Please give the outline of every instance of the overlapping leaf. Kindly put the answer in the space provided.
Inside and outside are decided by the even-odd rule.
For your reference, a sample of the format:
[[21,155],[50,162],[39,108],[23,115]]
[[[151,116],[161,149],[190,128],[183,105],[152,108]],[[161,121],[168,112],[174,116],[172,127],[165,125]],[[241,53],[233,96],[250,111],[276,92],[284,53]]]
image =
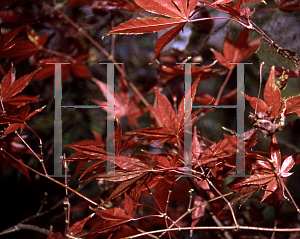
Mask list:
[[[116,177],[106,177],[106,167],[102,165],[108,160],[114,160],[114,163],[119,167],[124,170],[130,170],[126,167],[132,167],[133,170],[140,166],[145,169],[145,164],[140,165],[138,159],[128,157],[120,155],[125,151],[129,149],[133,148],[137,146],[137,142],[133,139],[134,135],[130,136],[123,140],[122,129],[119,121],[117,121],[117,128],[114,134],[115,138],[115,155],[112,155],[106,151],[103,147],[102,143],[100,144],[94,141],[86,141],[79,144],[73,144],[65,145],[65,147],[69,147],[78,151],[71,157],[65,160],[70,161],[78,161],[80,165],[82,165],[90,161],[94,161],[81,173],[80,179],[89,174],[85,179],[86,180],[97,178],[101,178],[102,174],[105,174],[105,179],[112,181],[122,181],[133,178],[135,175],[127,177],[126,178],[122,170],[119,174],[116,170]],[[139,168],[137,174],[140,174]],[[117,175],[120,174],[120,177]]]
[[244,17],[248,17],[252,14],[253,14],[248,7],[244,8],[240,8],[243,6],[243,3],[261,2],[265,3],[265,1],[263,0],[238,0],[236,4],[235,3],[233,0],[212,0],[212,3],[207,1],[201,0],[200,1],[200,2],[206,5],[214,8],[219,11],[221,11],[239,19],[243,18]]
[[[115,104],[114,109],[107,109],[107,103],[102,101],[94,100],[93,101],[100,106],[109,113],[108,119],[114,119],[114,117],[120,119],[127,116],[129,122],[135,126],[139,126],[136,119],[144,114],[145,110],[146,109],[138,107],[140,100],[137,95],[130,97],[128,88],[128,84],[126,80],[121,77],[119,84],[119,94],[114,92],[114,90],[106,84],[96,79],[92,79],[98,86],[107,100],[112,102],[114,100]],[[115,99],[108,99],[108,95],[113,97]],[[110,94],[107,94],[107,88],[110,92]]]
[[42,107],[29,114],[30,107],[28,104],[21,109],[19,115],[18,113],[18,117],[6,116],[0,116],[0,124],[5,124],[10,123],[10,124],[6,129],[4,133],[4,134],[8,134],[13,132],[20,128],[22,132],[26,124],[25,122],[38,113],[42,111],[45,107],[45,106]]
[[4,78],[1,83],[0,92],[0,99],[3,103],[16,104],[20,106],[30,102],[34,102],[39,100],[39,98],[25,95],[21,95],[15,96],[19,93],[27,86],[32,78],[39,70],[36,70],[33,72],[24,76],[23,76],[16,80],[15,74],[16,73],[12,71],[12,67],[9,72]]
[[120,227],[120,225],[124,224],[132,219],[136,211],[138,205],[129,195],[125,194],[124,195],[124,204],[119,205],[122,207],[115,207],[103,210],[99,209],[91,209],[97,215],[101,217],[101,220],[97,219],[99,220],[99,226],[97,222],[96,223],[96,227],[89,232],[84,233],[80,234],[81,237],[91,235],[97,233],[102,233],[107,231],[111,231],[115,230]]
[[259,99],[255,97],[250,97],[245,94],[245,98],[250,102],[251,107],[257,110],[257,112],[267,112],[269,109],[270,111],[269,115],[275,119],[281,116],[281,114],[283,111],[284,107],[282,104],[281,92],[278,88],[275,83],[275,71],[273,66],[270,72],[268,80],[265,86],[264,95],[264,99],[265,101]]
[[[151,128],[147,128],[135,131],[136,134],[146,136],[144,139],[156,141],[164,140],[161,143],[173,138],[177,138],[182,136],[184,131],[184,124],[191,124],[195,117],[202,109],[197,111],[190,116],[192,121],[188,122],[185,118],[185,112],[184,108],[185,106],[185,102],[184,97],[181,101],[178,107],[177,116],[171,104],[168,99],[157,90],[155,92],[157,99],[157,108],[149,107],[149,108],[156,116],[158,120],[162,123],[163,127]],[[198,85],[199,79],[197,79],[193,84],[191,88],[185,93],[185,99],[189,101],[188,105],[192,105],[195,97],[197,85]]]
[[23,61],[27,59],[31,56],[40,51],[42,46],[43,47],[47,40],[47,35],[45,34],[41,37],[40,37],[32,30],[28,28],[27,30],[28,36],[28,40],[26,39],[20,39],[16,41],[15,42],[13,47],[9,47],[8,49],[4,51],[0,54],[0,58],[16,58],[15,63],[18,63]]
[[251,41],[249,41],[250,35],[250,30],[246,28],[244,29],[243,29],[236,41],[234,45],[233,44],[228,34],[227,35],[225,39],[223,50],[223,55],[213,50],[213,53],[220,64],[225,67],[229,69],[236,67],[236,64],[229,64],[232,63],[238,63],[246,59],[250,56],[255,52],[256,52],[260,44],[260,42],[261,38],[257,38]]
[[174,27],[161,36],[158,40],[155,47],[155,54],[154,61],[161,50],[182,30],[184,26],[189,20],[190,15],[196,6],[198,2],[197,0],[189,0],[191,1],[183,0],[155,0],[151,1],[145,0],[134,0],[138,5],[147,11],[153,13],[161,15],[166,17],[149,17],[139,18],[133,19],[121,24],[108,32],[104,36],[112,34],[138,34],[151,33]]
[[248,197],[256,191],[258,191],[264,187],[265,192],[263,197],[261,201],[263,201],[278,189],[280,189],[283,195],[284,194],[285,186],[281,184],[284,182],[278,178],[283,177],[288,177],[293,173],[288,173],[295,163],[293,156],[287,157],[281,165],[281,155],[275,135],[272,135],[270,147],[270,151],[271,157],[270,159],[260,156],[261,160],[256,160],[255,164],[253,165],[254,169],[253,170],[254,174],[250,177],[240,179],[236,179],[228,185],[230,189],[241,194],[237,197],[239,198],[246,196]]
[[282,99],[281,92],[278,87],[275,83],[275,68],[272,66],[268,80],[265,86],[264,97],[265,102],[255,97],[250,97],[245,94],[245,97],[249,102],[251,106],[255,109],[268,117],[272,117],[272,119],[275,123],[275,120],[283,116],[287,116],[291,115],[295,113],[300,117],[300,97],[299,95],[288,98],[285,100]]

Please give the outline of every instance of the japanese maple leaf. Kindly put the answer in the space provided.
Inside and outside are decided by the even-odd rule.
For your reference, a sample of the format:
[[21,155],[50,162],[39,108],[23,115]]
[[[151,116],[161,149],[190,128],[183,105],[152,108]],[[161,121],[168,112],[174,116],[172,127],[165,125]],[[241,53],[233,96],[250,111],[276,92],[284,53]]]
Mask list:
[[[86,140],[76,143],[78,144],[71,144],[63,146],[65,147],[69,147],[78,151],[71,157],[65,160],[68,161],[78,161],[80,166],[77,167],[83,166],[87,162],[93,161],[81,174],[80,179],[84,177],[87,174],[91,173],[91,175],[85,178],[85,180],[93,178],[95,174],[97,178],[104,171],[106,175],[106,168],[102,165],[108,160],[114,160],[114,162],[118,167],[118,162],[124,160],[121,156],[126,150],[137,147],[137,141],[133,139],[135,135],[132,135],[124,139],[122,134],[122,130],[121,125],[119,121],[117,121],[117,128],[114,133],[115,147],[115,155],[113,156],[105,150],[103,146],[102,139],[100,141],[99,136],[94,134],[97,141],[92,140]],[[128,156],[125,160],[126,163],[131,162],[133,165]],[[124,175],[121,175],[121,181],[125,180]],[[113,181],[118,181],[116,176]],[[106,179],[110,179],[107,176]],[[128,152],[127,156],[130,154]]]
[[[72,155],[72,159],[68,158],[67,161],[78,161],[78,164],[77,164],[74,172],[75,174],[79,172],[84,166],[86,163],[90,161],[90,158],[86,157],[88,155],[81,151],[84,151],[84,147],[82,148]],[[85,139],[75,143],[74,145],[81,145],[83,146],[94,145],[97,147],[104,148],[105,146],[104,140],[100,134],[94,131],[92,131],[92,133],[95,139]]]
[[119,225],[121,225],[132,220],[137,209],[138,205],[138,203],[128,195],[124,193],[124,204],[122,204],[118,207],[115,207],[103,210],[99,209],[91,209],[92,211],[96,213],[96,215],[100,216],[102,220],[99,220],[99,222],[94,222],[95,226],[93,228],[90,232],[81,233],[79,237],[87,237],[87,236],[92,234],[115,230],[121,226]]
[[160,52],[172,39],[176,37],[183,28],[186,23],[189,22],[189,18],[194,9],[199,1],[197,0],[141,0],[135,0],[136,4],[147,11],[152,13],[157,14],[164,16],[165,17],[149,17],[139,18],[133,19],[123,23],[106,33],[103,37],[112,34],[138,34],[151,33],[167,29],[173,26],[173,28],[168,31],[161,36],[157,41],[155,47],[155,56],[153,61],[155,60]]
[[30,102],[35,102],[39,100],[39,98],[35,96],[35,97],[22,94],[17,96],[16,95],[22,91],[29,83],[32,78],[39,70],[39,69],[31,73],[21,77],[20,78],[16,80],[15,73],[15,71],[11,70],[14,68],[11,68],[7,75],[4,78],[1,83],[0,88],[0,101],[13,105],[18,105],[19,107],[24,105]]
[[284,195],[285,186],[282,178],[290,176],[292,174],[289,171],[295,163],[294,157],[292,156],[287,157],[281,165],[281,155],[275,135],[272,135],[270,149],[271,158],[269,159],[261,156],[261,159],[256,161],[253,166],[254,170],[253,169],[254,174],[250,177],[235,180],[228,185],[230,189],[241,194],[239,198],[246,196],[248,197],[256,191],[258,191],[263,187],[265,187],[265,192],[261,202],[265,200],[267,197],[273,193],[280,187],[283,195]]
[[18,117],[6,116],[0,116],[0,124],[6,123],[10,123],[8,127],[6,129],[4,133],[4,134],[8,134],[14,132],[19,128],[21,129],[21,133],[26,125],[28,128],[28,126],[25,122],[38,113],[42,111],[45,107],[45,106],[42,107],[29,114],[30,107],[31,106],[27,105],[22,108],[21,109],[18,115]]
[[287,177],[293,174],[288,171],[294,166],[295,162],[295,161],[292,155],[288,157],[284,160],[282,164],[281,163],[281,155],[275,135],[272,135],[270,146],[270,149],[271,159],[267,161],[259,161],[258,164],[263,169],[260,169],[260,171],[265,172],[264,177],[270,179],[268,183],[267,184],[265,193],[261,201],[263,201],[270,195],[280,186],[281,189],[284,196],[285,185],[283,185],[284,183],[281,178],[283,177]]
[[138,135],[144,135],[143,139],[148,140],[153,140],[153,142],[160,141],[162,140],[161,144],[170,139],[174,138],[178,138],[182,136],[184,132],[184,126],[192,123],[196,115],[202,111],[203,109],[197,111],[191,115],[191,120],[189,123],[185,118],[185,109],[184,111],[185,103],[184,99],[191,100],[188,105],[193,103],[195,97],[197,85],[198,85],[199,79],[197,79],[193,84],[191,88],[185,93],[185,97],[181,100],[180,105],[179,103],[177,114],[175,112],[171,104],[168,99],[157,90],[155,92],[157,99],[157,108],[151,107],[148,108],[152,111],[164,127],[147,128],[134,131]]
[[[254,116],[251,116],[251,118],[256,117],[258,128],[260,128],[265,136],[278,130],[278,128],[275,124],[276,119],[280,118],[284,120],[284,117],[291,115],[295,113],[300,117],[300,97],[299,95],[288,98],[285,100],[282,99],[281,92],[275,82],[275,68],[272,66],[268,80],[265,86],[264,95],[264,101],[255,97],[250,97],[245,94],[245,98],[249,101],[250,104],[256,111]],[[266,129],[270,127],[274,129]]]
[[236,67],[236,64],[228,64],[231,63],[238,63],[246,59],[250,56],[255,52],[256,52],[260,44],[260,42],[261,38],[257,38],[251,41],[249,41],[250,34],[250,30],[246,28],[244,29],[243,29],[236,41],[234,45],[228,34],[226,36],[223,48],[223,55],[219,53],[214,50],[212,50],[214,55],[220,64],[228,69],[232,69],[232,68]]
[[109,87],[104,83],[96,79],[92,79],[98,86],[106,99],[111,101],[114,99],[109,99],[107,95],[107,87],[110,92],[109,96],[114,96],[115,105],[114,109],[107,109],[107,103],[105,102],[101,102],[97,100],[92,100],[97,104],[99,105],[111,114],[108,117],[108,119],[114,119],[114,117],[119,118],[119,119],[125,116],[127,116],[129,122],[135,126],[138,126],[138,122],[135,119],[143,115],[145,111],[145,109],[138,107],[138,105],[140,101],[139,96],[135,95],[130,98],[127,81],[123,78],[121,76],[119,83],[119,94],[114,92],[114,89],[113,89]]
[[[282,100],[280,91],[278,87],[275,83],[275,68],[272,66],[269,76],[268,80],[265,86],[264,93],[264,101],[255,97],[250,97],[245,94],[245,98],[249,101],[250,105],[255,109],[255,114],[250,114],[249,118],[251,118],[255,128],[259,128],[264,136],[266,137],[273,134],[277,131],[283,129],[285,115],[287,115],[286,107],[288,102]],[[280,118],[282,120],[277,125],[276,120]]]

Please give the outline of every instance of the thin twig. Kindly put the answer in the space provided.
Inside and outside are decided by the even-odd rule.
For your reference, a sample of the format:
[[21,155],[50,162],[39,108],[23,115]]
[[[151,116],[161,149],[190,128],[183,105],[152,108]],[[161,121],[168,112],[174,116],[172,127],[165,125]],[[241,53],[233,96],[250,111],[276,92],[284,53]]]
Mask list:
[[222,95],[222,93],[229,80],[234,68],[235,67],[231,67],[228,73],[226,78],[221,87],[218,94],[214,105],[216,106],[216,104],[217,106],[219,102]]
[[39,227],[34,225],[29,224],[25,224],[19,223],[21,224],[18,224],[1,232],[0,231],[0,236],[3,235],[18,231],[24,229],[38,232],[42,234],[49,235],[49,230],[42,228]]
[[[66,161],[64,161],[65,177],[65,200],[63,204],[64,204],[65,216],[65,234],[66,236],[69,229],[70,221],[70,204],[68,194],[68,180],[67,176],[68,172],[68,164],[70,164]],[[65,155],[64,158],[65,160]]]

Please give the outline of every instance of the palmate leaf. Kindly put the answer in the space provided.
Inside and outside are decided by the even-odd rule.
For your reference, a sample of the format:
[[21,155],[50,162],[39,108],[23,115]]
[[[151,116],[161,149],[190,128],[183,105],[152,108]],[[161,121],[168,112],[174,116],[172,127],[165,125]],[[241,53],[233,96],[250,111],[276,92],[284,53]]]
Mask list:
[[261,38],[257,38],[251,41],[250,40],[250,30],[246,28],[240,33],[240,34],[235,43],[234,45],[228,34],[227,35],[225,39],[223,50],[223,55],[213,50],[212,51],[219,63],[221,65],[229,69],[236,67],[236,64],[228,64],[231,63],[237,63],[241,62],[249,57],[255,52],[256,52],[260,44],[260,42]]
[[[249,102],[252,108],[256,109],[258,113],[259,112],[267,112],[270,108],[270,116],[276,118],[280,117],[284,109],[284,104],[282,104],[282,98],[281,93],[278,87],[276,86],[275,81],[275,68],[273,67],[272,66],[269,76],[268,80],[265,86],[264,95],[264,101],[254,97],[250,97],[246,95],[245,96],[245,97]],[[257,105],[257,110],[256,107],[256,103]]]
[[[116,106],[112,109],[107,109],[107,102],[95,100],[92,101],[100,106],[109,113],[108,119],[114,119],[115,117],[119,119],[126,116],[129,122],[133,124],[134,126],[138,126],[138,123],[136,119],[143,115],[146,109],[147,108],[142,108],[138,107],[140,100],[137,95],[130,97],[127,80],[121,77],[119,83],[119,93],[114,93],[114,89],[102,82],[96,79],[92,79],[96,83],[106,99],[109,101],[114,100]],[[115,98],[112,99],[108,99],[108,95]],[[107,94],[107,89],[110,94]]]
[[254,171],[253,169],[254,174],[250,177],[238,179],[233,180],[230,184],[226,185],[235,192],[239,193],[241,194],[237,196],[239,199],[245,196],[249,197],[256,191],[258,191],[264,187],[265,192],[263,197],[261,201],[262,202],[269,196],[274,193],[278,188],[284,196],[285,185],[281,185],[284,183],[279,177],[288,177],[293,173],[288,173],[295,163],[294,157],[292,156],[287,157],[281,165],[281,155],[275,135],[272,135],[270,146],[270,151],[271,157],[270,159],[260,156],[261,159],[256,161],[253,165]]
[[175,27],[171,29],[162,35],[157,41],[155,47],[155,53],[154,60],[156,59],[158,55],[168,43],[172,41],[179,33],[184,28],[185,22],[179,24]]
[[26,103],[31,102],[35,99],[37,99],[34,101],[39,101],[38,97],[34,97],[23,95],[23,98],[16,96],[19,93],[27,86],[32,78],[39,70],[39,69],[31,73],[21,77],[20,78],[16,80],[15,77],[15,70],[14,72],[12,67],[7,75],[4,78],[1,83],[0,92],[0,100],[7,103],[11,104],[11,102],[18,101],[22,101],[21,105]]
[[[291,114],[296,113],[300,118],[300,95],[295,96],[288,98],[284,101],[281,95],[281,92],[278,87],[275,83],[275,68],[272,66],[269,76],[268,80],[265,86],[264,97],[264,101],[255,97],[250,97],[245,94],[245,97],[249,102],[252,108],[256,109],[259,112],[267,112],[270,108],[270,116],[276,118],[274,119],[281,117],[282,112],[286,116],[293,115]],[[257,103],[257,109],[255,108]]]
[[161,36],[158,40],[155,47],[155,56],[153,60],[154,61],[162,49],[174,38],[175,38],[189,20],[190,15],[196,6],[198,2],[197,0],[149,0],[135,0],[136,4],[147,11],[152,13],[157,14],[164,16],[165,17],[149,17],[139,18],[133,19],[123,23],[106,33],[103,37],[112,34],[137,34],[152,33],[174,27]]
[[25,122],[35,115],[43,110],[46,106],[44,106],[40,108],[29,114],[30,107],[29,105],[25,105],[20,111],[18,115],[18,118],[14,117],[6,116],[0,116],[0,124],[6,123],[10,123],[10,124],[6,129],[4,133],[5,135],[16,131],[16,130],[20,128],[22,133],[26,123]]
[[[162,123],[163,127],[151,128],[147,128],[134,131],[135,135],[144,135],[143,140],[152,140],[155,142],[162,140],[161,144],[168,140],[173,138],[177,138],[182,136],[184,132],[184,124],[191,124],[197,114],[201,112],[203,109],[197,111],[191,115],[191,122],[185,121],[185,112],[184,108],[185,102],[183,97],[178,107],[177,116],[171,104],[168,99],[157,90],[155,92],[157,99],[157,108],[149,107],[149,108],[156,116],[158,120]],[[191,106],[195,98],[196,90],[197,86],[200,79],[197,79],[192,86],[185,94],[187,97],[185,98],[191,101],[187,104]]]
[[93,227],[91,231],[79,234],[78,236],[86,238],[90,235],[102,233],[108,231],[112,231],[118,228],[123,224],[132,220],[137,209],[138,205],[138,203],[128,195],[124,193],[124,204],[121,204],[120,207],[115,207],[103,210],[101,209],[95,209],[91,208],[92,211],[96,213],[96,215],[100,216],[102,218],[97,222],[95,222]]
[[185,20],[181,18],[172,18],[152,17],[149,17],[145,18],[139,18],[133,19],[121,24],[113,29],[104,35],[104,36],[112,34],[136,34],[153,33],[159,31],[164,30],[168,28],[173,27],[181,23],[185,22]]

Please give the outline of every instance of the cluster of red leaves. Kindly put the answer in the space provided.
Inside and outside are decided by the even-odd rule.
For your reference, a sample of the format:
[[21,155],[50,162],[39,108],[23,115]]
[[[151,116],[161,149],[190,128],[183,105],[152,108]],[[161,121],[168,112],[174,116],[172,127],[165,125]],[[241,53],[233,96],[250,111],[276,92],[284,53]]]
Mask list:
[[[94,179],[112,182],[120,182],[108,198],[103,201],[102,205],[120,196],[125,199],[124,208],[133,205],[138,205],[140,198],[149,190],[156,190],[162,193],[164,187],[169,187],[176,184],[176,176],[184,174],[184,161],[183,152],[179,149],[184,147],[183,140],[183,134],[184,124],[192,123],[184,121],[184,98],[180,103],[176,114],[168,99],[159,92],[155,91],[157,99],[157,108],[149,107],[163,126],[135,130],[130,137],[123,141],[122,131],[119,122],[115,134],[115,155],[109,155],[104,149],[93,144],[79,145],[65,145],[74,149],[83,154],[78,158],[74,155],[69,161],[83,160],[93,162],[81,174],[81,180],[90,180]],[[265,191],[262,201],[276,191],[283,197],[286,189],[282,178],[290,176],[289,171],[295,163],[295,155],[287,157],[281,164],[281,153],[274,133],[283,128],[277,128],[274,132],[273,128],[263,127],[267,122],[275,126],[277,118],[287,116],[294,112],[298,114],[299,97],[292,97],[282,101],[280,92],[275,83],[275,69],[272,68],[264,92],[265,102],[257,98],[246,96],[252,107],[257,109],[256,115],[268,114],[263,118],[258,118],[253,129],[245,133],[246,168],[252,177],[238,178],[232,181],[228,186],[232,191],[239,193],[231,202],[233,203],[244,197],[249,198],[253,193],[261,190]],[[224,139],[215,144],[210,145],[199,142],[197,133],[195,130],[193,134],[192,151],[193,155],[192,162],[193,182],[203,190],[209,192],[210,188],[207,180],[221,180],[225,178],[235,169],[236,137],[225,135]],[[112,232],[135,217],[136,207],[129,209],[115,207],[104,210],[95,210],[96,214],[100,216],[104,221],[98,223],[87,235],[97,233]],[[165,149],[166,153],[154,154],[143,150],[143,154],[132,155],[132,151],[127,151],[138,145],[140,140],[146,141],[150,144],[157,142],[156,147],[168,142],[177,152],[173,152]],[[270,158],[252,150],[257,143],[258,129],[266,136],[271,136],[270,151]],[[115,174],[110,176],[106,171],[104,164],[106,160],[115,160]],[[193,218],[198,220],[205,212],[205,207],[201,207],[193,212]],[[191,94],[192,102],[195,96],[198,81],[195,81],[190,92],[186,92],[186,96]],[[205,178],[203,172],[211,172],[211,177]],[[156,207],[160,215],[162,206],[158,203]],[[197,114],[202,110],[194,112],[191,117],[192,121]],[[198,197],[199,205],[204,202],[202,197]],[[136,136],[143,136],[137,140]]]
[[30,151],[24,146],[16,143],[21,140],[16,137],[7,137],[7,134],[14,132],[20,128],[22,132],[26,124],[27,119],[28,120],[42,110],[42,108],[35,111],[29,114],[30,107],[29,103],[35,102],[39,100],[39,96],[31,96],[23,94],[19,94],[28,84],[32,78],[39,70],[37,70],[29,74],[16,79],[16,72],[11,68],[8,74],[4,78],[1,83],[0,92],[0,97],[2,108],[2,113],[0,117],[0,124],[6,125],[9,124],[5,129],[3,134],[0,139],[1,149],[1,159],[0,163],[3,173],[9,164],[10,164],[22,172],[29,180],[29,175],[27,169],[23,166],[15,161],[10,155],[21,161],[20,153],[27,153]]
[[[238,1],[236,6],[233,0],[227,1],[213,1],[213,3],[206,1],[191,0],[189,1],[167,1],[159,0],[151,2],[143,0],[136,0],[136,3],[146,11],[164,16],[165,17],[149,17],[133,19],[121,24],[105,34],[104,36],[111,34],[121,33],[122,34],[138,34],[151,33],[167,29],[173,27],[161,36],[157,41],[155,47],[155,52],[154,61],[158,55],[169,42],[176,37],[188,22],[192,22],[191,17],[195,14],[194,10],[198,3],[199,2],[223,12],[230,14],[230,15],[239,19],[246,15],[250,15],[249,9],[241,9],[243,0]],[[244,2],[261,2],[261,0],[250,0]],[[209,20],[207,19],[199,19],[202,20]]]

